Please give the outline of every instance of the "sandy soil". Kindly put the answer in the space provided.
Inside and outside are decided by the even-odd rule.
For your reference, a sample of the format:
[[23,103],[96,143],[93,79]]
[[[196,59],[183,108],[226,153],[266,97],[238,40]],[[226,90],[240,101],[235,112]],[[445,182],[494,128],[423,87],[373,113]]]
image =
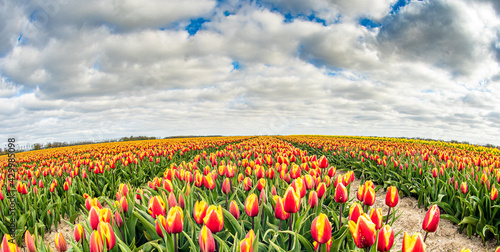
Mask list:
[[[493,252],[497,246],[494,240],[487,242],[485,247],[480,237],[476,237],[468,238],[465,231],[461,235],[458,231],[458,226],[454,225],[451,221],[444,219],[440,219],[438,230],[434,233],[429,233],[426,242],[427,247],[426,251],[453,252],[458,252],[463,248],[468,248],[473,252]],[[395,242],[392,251],[396,251],[401,250],[404,232],[407,232],[411,235],[416,232],[420,232],[422,236],[426,233],[421,229],[422,222],[427,212],[424,208],[418,208],[418,204],[416,199],[411,197],[400,198],[398,205],[399,207],[399,213],[403,213],[399,219],[392,226],[396,235],[401,230],[403,231],[395,238]],[[388,208],[385,204],[385,200],[386,192],[381,188],[376,194],[376,201],[373,207],[377,208],[381,208],[384,216],[387,214]],[[360,179],[355,179],[350,188],[350,197],[356,199],[357,192],[360,183]]]

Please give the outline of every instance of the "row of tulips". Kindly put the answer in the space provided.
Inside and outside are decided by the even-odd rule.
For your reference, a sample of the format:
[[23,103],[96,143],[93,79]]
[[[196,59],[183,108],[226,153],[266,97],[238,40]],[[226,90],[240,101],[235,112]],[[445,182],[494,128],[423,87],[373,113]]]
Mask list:
[[[87,218],[76,224],[69,222],[76,232],[70,237],[57,236],[56,247],[57,251],[154,251],[259,251],[338,251],[351,250],[388,251],[395,248],[394,240],[395,236],[392,226],[399,215],[397,207],[400,189],[396,187],[387,187],[386,204],[390,210],[385,217],[380,209],[372,208],[375,201],[375,186],[369,179],[359,187],[355,197],[349,197],[349,190],[355,177],[353,171],[337,176],[336,168],[329,165],[332,160],[324,156],[308,155],[308,151],[300,149],[291,144],[275,138],[262,137],[225,145],[224,150],[200,154],[176,164],[170,163],[160,177],[153,178],[142,186],[120,183],[112,197],[83,194],[81,214]],[[423,239],[419,234],[410,235],[404,234],[403,243],[398,246],[403,251],[425,251],[425,241],[428,232],[436,231],[441,213],[437,206],[432,206],[424,220],[422,227],[426,234]],[[35,229],[34,247],[25,243],[28,248],[35,247],[33,251],[48,251]],[[8,241],[2,248],[14,251]]]
[[429,207],[435,203],[445,212],[440,216],[457,224],[460,231],[466,229],[468,236],[477,235],[481,237],[483,242],[492,238],[500,242],[500,204],[498,198],[498,188],[500,181],[500,150],[469,145],[404,139],[353,137],[294,136],[292,136],[282,138],[295,144],[300,147],[318,155],[325,155],[336,165],[353,169],[363,179],[369,179],[386,187],[393,185],[397,186],[405,196],[412,196],[418,199],[419,206]]

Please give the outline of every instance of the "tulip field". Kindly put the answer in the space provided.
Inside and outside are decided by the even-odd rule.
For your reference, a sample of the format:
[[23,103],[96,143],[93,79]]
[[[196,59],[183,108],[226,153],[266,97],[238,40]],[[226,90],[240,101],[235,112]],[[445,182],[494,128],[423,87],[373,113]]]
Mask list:
[[[9,174],[7,156],[0,156],[0,213],[1,251],[52,251],[98,252],[105,251],[183,251],[188,252],[315,251],[426,251],[426,241],[433,240],[442,220],[451,221],[458,232],[483,242],[500,242],[500,202],[497,189],[500,182],[500,150],[463,144],[404,139],[342,136],[246,136],[236,137],[183,138],[84,145],[20,153],[16,155],[15,174]],[[401,197],[413,197],[425,211],[420,231],[411,233],[396,226],[396,220],[407,218],[399,206]],[[376,192],[383,193],[384,208],[375,208]],[[63,234],[59,229],[61,225],[70,225],[72,232]],[[354,180],[360,180],[359,186],[350,193]],[[55,238],[49,242],[45,238],[50,233],[55,233]],[[474,251],[464,243],[462,251]],[[402,237],[402,242],[396,242],[396,237]]]

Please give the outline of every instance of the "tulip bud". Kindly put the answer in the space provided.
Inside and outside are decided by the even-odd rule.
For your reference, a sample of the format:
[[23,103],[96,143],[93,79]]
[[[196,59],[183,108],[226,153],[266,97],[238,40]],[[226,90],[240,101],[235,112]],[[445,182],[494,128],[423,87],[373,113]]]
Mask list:
[[217,207],[213,205],[210,205],[206,212],[206,215],[203,220],[205,225],[214,233],[221,231],[224,225],[224,221],[222,209],[220,205]]
[[380,229],[378,237],[377,251],[381,252],[385,252],[390,250],[392,247],[394,243],[394,232],[391,226],[387,225],[385,225]]
[[300,207],[300,200],[301,198],[299,192],[295,192],[297,191],[291,186],[289,186],[285,193],[284,197],[283,198],[284,211],[288,213],[295,213],[299,211]]
[[55,237],[55,246],[58,252],[64,252],[68,250],[66,241],[61,233],[57,233]]
[[312,208],[314,208],[317,204],[318,206],[318,197],[316,191],[310,191],[308,199],[309,206]]
[[360,185],[360,187],[358,189],[357,194],[357,198],[359,201],[363,201],[365,193],[365,187],[364,185]]
[[386,200],[385,202],[387,206],[388,206],[391,208],[395,207],[398,203],[399,199],[398,191],[396,187],[394,186],[389,186],[387,189]]
[[495,187],[495,184],[494,184],[491,190],[491,201],[495,201],[497,199],[498,195],[498,191]]
[[167,222],[164,216],[163,215],[159,215],[155,221],[155,225],[156,231],[159,236],[163,238],[164,237],[162,229],[163,227],[163,229],[166,233],[170,233],[169,228],[168,230]]
[[381,208],[372,208],[369,215],[370,219],[375,225],[376,230],[378,230],[382,227],[383,223],[383,218]]
[[222,186],[222,191],[224,194],[228,194],[231,190],[229,178],[225,178],[223,183]]
[[180,208],[184,210],[185,206],[185,201],[183,196],[181,192],[179,194],[179,204]]
[[339,203],[343,203],[347,202],[348,198],[348,194],[347,190],[342,183],[339,183],[336,188],[335,191],[335,195],[334,197],[336,202]]
[[328,218],[325,214],[321,213],[320,214],[320,215],[314,219],[311,225],[311,234],[314,240],[319,243],[322,244],[326,243],[331,239],[332,231],[331,223],[329,222]]
[[275,186],[273,185],[271,190],[271,194],[274,196],[275,195],[277,195],[277,191]]
[[257,198],[257,195],[253,194],[252,194],[248,196],[245,202],[245,210],[246,214],[250,217],[254,217],[258,215],[259,210],[259,206]]
[[412,236],[410,237],[405,231],[403,239],[402,252],[425,252],[426,246],[419,232],[417,232]]
[[106,242],[106,247],[109,251],[110,250],[115,246],[116,239],[115,234],[110,224],[110,223],[105,222],[101,222],[98,226],[98,232],[101,236],[102,237],[104,242]]
[[367,206],[371,206],[374,205],[375,201],[375,192],[373,188],[371,187],[366,187],[365,185],[365,193],[363,199],[363,204]]
[[422,225],[422,229],[426,231],[431,233],[436,231],[438,227],[440,215],[440,211],[437,205],[432,205],[429,209],[423,221]]
[[252,181],[249,177],[245,177],[245,179],[243,181],[244,190],[247,191],[251,190],[252,186]]
[[460,188],[461,188],[461,192],[464,194],[466,194],[468,191],[468,186],[467,182],[463,181],[465,182],[462,182]]
[[173,208],[173,207],[177,206],[177,201],[175,195],[172,193],[174,192],[170,192],[168,199],[169,207],[169,208]]
[[25,241],[26,247],[27,247],[29,252],[36,252],[35,242],[33,237],[31,235],[29,231],[30,230],[26,230],[25,237]]
[[236,220],[238,220],[240,216],[240,212],[237,204],[236,201],[232,200],[230,204],[229,211],[233,216]]
[[319,199],[323,198],[326,191],[326,187],[325,183],[322,182],[318,184],[317,191],[318,197]]
[[323,169],[327,168],[329,164],[327,158],[325,156],[321,156],[318,163],[320,168]]
[[208,208],[208,204],[206,202],[202,201],[197,201],[194,206],[193,211],[193,217],[196,223],[200,225],[201,224],[202,224]]
[[361,207],[358,203],[353,203],[355,204],[352,204],[349,210],[349,221],[353,221],[353,222],[357,223],[357,222],[359,218],[363,213],[363,211]]
[[93,231],[90,237],[89,246],[89,248],[90,252],[102,252],[104,248],[104,242],[102,237],[99,233],[98,231]]
[[120,213],[118,212],[120,211],[115,211],[114,216],[115,214],[115,221],[118,226],[118,227],[122,227],[123,225],[123,220]]
[[148,213],[154,218],[155,218],[159,215],[165,215],[165,203],[161,197],[159,196],[155,196],[151,198],[148,205]]
[[283,204],[283,200],[280,196],[276,196],[275,216],[275,217],[281,220],[285,220],[289,218],[290,214],[285,211],[284,208]]
[[100,210],[96,207],[94,206],[92,207],[91,208],[89,214],[89,222],[92,229],[93,230],[97,230],[97,227],[100,221],[100,216],[99,218],[100,212],[99,214]]
[[199,235],[199,239],[200,251],[203,252],[214,252],[215,250],[215,241],[211,231],[205,226],[203,226],[200,231]]
[[83,242],[83,241],[85,238],[85,233],[84,229],[82,225],[78,223],[78,224],[75,225],[74,230],[74,236],[77,243],[79,242]]

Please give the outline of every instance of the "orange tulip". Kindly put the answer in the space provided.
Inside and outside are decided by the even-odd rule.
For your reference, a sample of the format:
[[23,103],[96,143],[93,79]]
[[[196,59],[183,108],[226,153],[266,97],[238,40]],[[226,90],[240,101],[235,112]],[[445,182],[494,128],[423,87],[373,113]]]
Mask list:
[[236,202],[233,199],[230,204],[229,211],[233,216],[236,220],[238,220],[240,216],[240,213],[239,208]]
[[194,206],[193,211],[193,217],[196,223],[200,225],[201,224],[202,224],[208,208],[208,204],[202,200],[203,201],[197,201]]
[[353,237],[355,243],[358,248],[366,248],[371,246],[375,243],[376,239],[376,233],[375,224],[371,222],[369,218],[366,214],[362,214],[358,219],[357,224],[353,221],[349,221],[349,228]]
[[203,226],[200,231],[199,235],[199,239],[200,251],[203,252],[214,252],[215,250],[215,241],[211,231],[205,226]]
[[104,242],[102,236],[100,235],[98,231],[93,231],[90,237],[89,246],[89,248],[90,252],[102,252],[104,249]]
[[31,235],[29,231],[30,230],[26,230],[25,237],[25,244],[28,249],[28,251],[32,252],[36,252],[35,242],[33,237]]
[[314,240],[319,243],[322,244],[327,243],[331,238],[332,232],[332,228],[327,216],[322,213],[314,219],[311,225],[311,234]]
[[394,243],[394,232],[391,226],[387,225],[385,225],[380,229],[378,237],[377,251],[384,252],[389,251],[392,247]]
[[341,183],[339,183],[336,188],[335,191],[335,195],[334,197],[336,202],[339,203],[343,203],[347,202],[348,198],[348,193],[346,187]]
[[394,186],[389,186],[387,189],[386,200],[385,202],[387,206],[388,206],[391,208],[395,207],[398,203],[399,201],[399,197],[397,188]]
[[167,226],[169,230],[170,233],[172,233],[176,234],[182,232],[183,228],[183,226],[184,218],[182,209],[178,206],[174,206],[176,207],[171,208],[168,213],[167,216]]
[[66,241],[61,233],[57,233],[55,237],[55,246],[58,252],[64,252],[68,250]]
[[155,196],[151,198],[148,205],[148,212],[155,220],[158,215],[165,215],[165,203],[161,197],[159,196]]
[[82,225],[78,223],[78,224],[75,225],[74,230],[74,236],[77,243],[81,241],[82,243],[85,238],[85,233],[84,229]]
[[402,252],[425,252],[426,246],[422,239],[419,232],[417,232],[412,236],[410,237],[405,231],[403,239]]
[[437,205],[432,205],[429,209],[423,221],[422,225],[422,229],[426,231],[427,232],[431,232],[431,233],[436,231],[438,227],[440,215],[440,211]]
[[205,225],[213,232],[211,233],[216,233],[222,230],[224,225],[224,221],[222,209],[220,205],[217,207],[213,205],[210,205],[206,212],[206,215],[203,220]]
[[97,230],[97,227],[100,221],[100,213],[99,215],[100,210],[97,207],[93,206],[92,206],[89,213],[89,222],[92,229],[93,230]]
[[361,207],[358,203],[353,203],[355,204],[352,204],[349,210],[349,221],[353,221],[353,222],[357,223],[357,222],[359,218],[363,213],[363,209]]
[[318,197],[316,191],[310,191],[308,199],[309,206],[312,208],[314,208],[317,204],[318,206]]
[[115,234],[110,224],[110,223],[105,222],[101,222],[98,226],[98,231],[102,238],[106,243],[106,248],[110,250],[115,246],[116,239]]
[[284,197],[283,198],[284,211],[288,213],[295,213],[299,211],[300,207],[300,200],[301,198],[299,192],[295,192],[297,191],[291,186],[289,186],[285,193]]

